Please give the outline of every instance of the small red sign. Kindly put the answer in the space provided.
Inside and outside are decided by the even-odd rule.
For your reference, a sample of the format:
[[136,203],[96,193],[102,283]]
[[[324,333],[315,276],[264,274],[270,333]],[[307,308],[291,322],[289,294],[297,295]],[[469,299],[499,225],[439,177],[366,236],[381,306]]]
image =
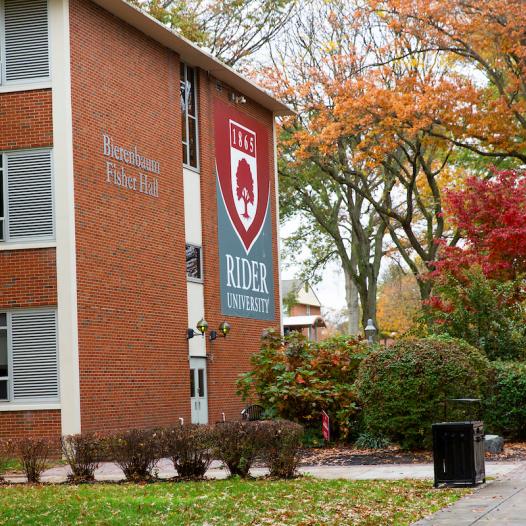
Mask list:
[[322,411],[322,434],[325,441],[328,442],[330,441],[330,420],[328,414],[324,411]]

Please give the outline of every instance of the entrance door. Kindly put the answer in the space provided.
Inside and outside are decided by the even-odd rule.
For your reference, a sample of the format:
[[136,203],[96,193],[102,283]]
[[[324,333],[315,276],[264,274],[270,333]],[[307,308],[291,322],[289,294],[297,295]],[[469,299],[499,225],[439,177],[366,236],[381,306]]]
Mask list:
[[191,401],[191,419],[193,424],[208,424],[208,406],[206,374],[206,358],[200,358],[190,357],[190,379]]

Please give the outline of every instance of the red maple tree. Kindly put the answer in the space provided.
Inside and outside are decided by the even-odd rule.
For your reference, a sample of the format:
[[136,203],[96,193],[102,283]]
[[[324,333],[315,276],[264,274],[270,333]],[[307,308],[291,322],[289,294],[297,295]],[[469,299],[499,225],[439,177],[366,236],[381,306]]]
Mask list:
[[248,220],[249,216],[247,208],[249,203],[254,204],[253,178],[249,164],[245,159],[241,159],[239,162],[236,174],[236,179],[237,185],[236,192],[238,199],[244,200],[245,210],[242,216]]
[[487,180],[474,177],[468,179],[465,189],[447,192],[445,198],[445,208],[453,225],[459,229],[465,241],[464,246],[444,247],[440,261],[436,265],[436,275],[440,275],[448,272],[457,275],[461,270],[474,265],[480,266],[486,276],[491,279],[506,280],[514,279],[526,273],[526,178],[524,173],[510,170],[495,173],[494,178]]

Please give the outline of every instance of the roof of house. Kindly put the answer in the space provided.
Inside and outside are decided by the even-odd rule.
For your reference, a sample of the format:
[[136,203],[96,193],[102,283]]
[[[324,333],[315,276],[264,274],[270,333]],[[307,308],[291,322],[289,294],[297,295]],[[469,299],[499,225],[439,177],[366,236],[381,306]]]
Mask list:
[[284,327],[304,328],[309,327],[326,327],[325,321],[321,316],[317,315],[310,315],[308,316],[299,316],[283,317],[283,323]]
[[296,279],[292,279],[290,280],[282,280],[282,297],[284,298],[292,293],[296,296],[296,303],[299,304],[321,307],[321,303],[311,286],[307,282]]
[[178,53],[183,61],[207,71],[217,79],[229,85],[276,115],[290,115],[294,113],[289,107],[243,76],[238,73],[228,66],[184,37],[170,29],[157,20],[135,6],[131,5],[124,0],[91,0],[114,15],[164,46]]

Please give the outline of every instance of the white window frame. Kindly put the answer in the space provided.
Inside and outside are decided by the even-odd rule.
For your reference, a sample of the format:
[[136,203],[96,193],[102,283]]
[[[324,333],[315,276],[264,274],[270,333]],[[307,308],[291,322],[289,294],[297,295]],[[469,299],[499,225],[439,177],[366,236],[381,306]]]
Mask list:
[[186,252],[186,247],[188,246],[199,249],[200,259],[199,257],[200,263],[200,278],[196,278],[188,275],[188,273],[186,274],[188,283],[189,282],[198,283],[203,283],[204,279],[203,278],[203,250],[201,245],[193,243],[188,243],[188,241],[185,245],[185,254]]
[[[45,405],[46,407],[50,404],[58,404],[60,401],[60,366],[58,344],[58,326],[57,329],[57,375],[58,393],[57,397],[41,398],[33,400],[25,400],[18,402],[14,400],[13,369],[12,333],[12,322],[11,318],[14,311],[7,309],[1,309],[0,313],[6,314],[7,328],[7,341],[8,363],[7,392],[8,396],[7,400],[0,400],[0,411],[2,410],[2,406],[15,408],[19,406]],[[43,308],[37,309],[24,309],[24,313],[47,312],[54,310],[56,314],[56,309]]]
[[6,331],[7,339],[7,366],[8,370],[7,372],[7,376],[0,377],[1,382],[7,381],[7,399],[0,399],[0,403],[4,403],[9,402],[10,398],[11,390],[11,382],[10,378],[11,368],[10,362],[9,341],[9,318],[6,312],[1,311],[0,314],[6,314],[6,322],[5,326],[0,324],[0,330]]
[[44,77],[39,77],[31,79],[17,80],[10,81],[6,80],[6,56],[5,52],[6,48],[5,17],[5,0],[0,0],[0,61],[1,65],[0,72],[0,93],[3,92],[32,89],[38,89],[51,87],[51,44],[50,11],[49,0],[47,0],[47,25],[48,47],[48,54],[49,74]]
[[189,115],[187,111],[186,111],[184,116],[186,136],[187,142],[182,142],[183,148],[186,149],[186,155],[188,163],[185,163],[183,158],[183,166],[191,170],[198,172],[200,171],[200,159],[199,136],[200,138],[199,129],[199,116],[198,93],[197,83],[198,73],[197,68],[181,61],[181,65],[184,70],[184,78],[181,77],[180,82],[182,84],[187,82],[188,74],[188,68],[192,69],[194,74],[193,85],[193,91],[195,111],[196,146],[196,166],[189,165],[190,157],[190,134],[189,119],[193,119],[194,117]]
[[[56,213],[55,192],[54,157],[52,148],[33,148],[31,149],[12,150],[6,151],[0,151],[0,155],[2,158],[3,190],[4,212],[2,227],[3,228],[2,235],[0,239],[0,246],[5,245],[23,245],[27,243],[44,243],[55,242],[56,238]],[[51,164],[51,181],[52,203],[52,217],[53,231],[52,236],[31,236],[24,238],[18,238],[14,240],[10,240],[8,235],[9,231],[9,205],[8,182],[9,173],[7,167],[7,159],[12,155],[16,155],[38,150],[50,152]]]

